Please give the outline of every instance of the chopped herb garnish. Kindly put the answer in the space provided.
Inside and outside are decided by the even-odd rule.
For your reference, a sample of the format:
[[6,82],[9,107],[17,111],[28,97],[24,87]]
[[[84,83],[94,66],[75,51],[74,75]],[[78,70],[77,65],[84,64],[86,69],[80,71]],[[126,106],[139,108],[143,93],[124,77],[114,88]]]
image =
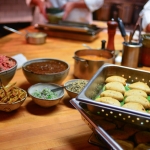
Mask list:
[[43,99],[54,99],[58,97],[56,93],[51,91],[49,88],[45,88],[41,91],[39,90],[35,90],[35,91],[32,95],[35,97]]

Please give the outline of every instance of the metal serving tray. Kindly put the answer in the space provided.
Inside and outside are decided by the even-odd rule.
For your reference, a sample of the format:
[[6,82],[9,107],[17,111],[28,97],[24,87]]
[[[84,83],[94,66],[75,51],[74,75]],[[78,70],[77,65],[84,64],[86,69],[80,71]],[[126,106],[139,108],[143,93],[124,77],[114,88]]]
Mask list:
[[92,119],[94,118],[89,115],[88,114],[83,107],[79,103],[79,102],[75,100],[77,99],[72,99],[70,102],[81,114],[82,119],[89,127],[92,131],[100,136],[102,142],[100,146],[103,148],[109,150],[107,149],[111,150],[109,149],[118,150],[123,150],[121,146],[112,138],[107,134],[105,130],[100,127],[96,122],[96,121]]
[[[123,121],[117,121],[112,118],[113,119],[108,119],[105,117],[100,116],[92,113],[87,109],[86,104],[82,103],[78,101],[75,98],[70,101],[70,103],[80,112],[82,120],[86,123],[93,132],[95,136],[96,139],[94,141],[96,140],[96,145],[100,147],[100,149],[109,150],[124,150],[137,148],[142,143],[138,144],[135,139],[136,132],[137,133],[141,131],[149,131],[149,129],[144,127],[144,128],[140,126],[139,128],[139,126],[130,124]],[[133,128],[137,129],[134,132],[124,139],[122,139],[117,135],[117,140],[109,135],[109,130],[123,131],[121,132],[123,135],[123,132],[127,132],[127,128],[129,132],[130,133],[131,133],[132,129]],[[109,127],[107,127],[111,124],[113,124],[117,125],[113,127],[113,129]],[[101,120],[103,122],[101,128],[100,124]],[[104,124],[105,120],[108,123]],[[123,143],[123,141],[128,143]],[[122,141],[120,144],[120,140]],[[132,146],[130,145],[132,142]],[[107,130],[104,130],[105,128]],[[150,146],[148,143],[147,144]],[[103,128],[104,126],[104,129]],[[92,143],[93,145],[93,142]]]
[[56,24],[49,24],[51,23],[45,24],[35,24],[35,28],[36,28],[43,31],[41,32],[46,32],[50,37],[63,38],[75,40],[85,41],[90,42],[98,38],[99,36],[99,32],[100,32],[105,28],[101,28],[93,24],[91,24],[79,23],[75,22],[62,21]]
[[99,95],[104,87],[105,83],[105,79],[109,76],[116,75],[121,76],[127,79],[127,84],[130,84],[134,82],[141,81],[147,83],[150,87],[150,72],[122,66],[120,66],[112,64],[104,64],[96,73],[88,83],[86,86],[76,98],[76,100],[81,102],[87,104],[88,109],[92,112],[100,115],[105,117],[117,119],[118,120],[127,122],[146,127],[150,127],[150,114],[132,110],[103,103],[94,101],[94,98]]
[[84,34],[90,35],[94,35],[100,32],[101,30],[102,32],[102,28],[99,27],[93,24],[80,23],[76,22],[62,21],[57,22],[59,23],[52,24],[54,23],[41,24],[37,24],[34,26],[38,27],[45,28],[52,30],[59,30],[72,32],[76,32],[76,33],[78,32]]

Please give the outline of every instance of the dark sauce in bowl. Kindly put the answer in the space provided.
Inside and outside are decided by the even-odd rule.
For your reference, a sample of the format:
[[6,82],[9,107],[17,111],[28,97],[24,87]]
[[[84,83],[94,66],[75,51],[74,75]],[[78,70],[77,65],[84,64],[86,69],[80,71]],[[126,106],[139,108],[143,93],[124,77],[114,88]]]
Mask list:
[[62,62],[55,60],[51,60],[49,61],[41,62],[37,62],[29,64],[25,66],[25,69],[31,72],[38,74],[47,74],[58,73],[63,71],[67,69],[68,67],[68,65],[63,62]]

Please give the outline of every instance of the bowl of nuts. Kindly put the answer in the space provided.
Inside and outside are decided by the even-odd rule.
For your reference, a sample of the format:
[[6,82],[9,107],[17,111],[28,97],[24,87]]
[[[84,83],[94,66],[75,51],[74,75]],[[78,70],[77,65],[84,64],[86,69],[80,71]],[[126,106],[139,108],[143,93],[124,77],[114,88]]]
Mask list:
[[74,98],[81,92],[88,82],[88,80],[80,79],[74,79],[67,81],[64,85],[66,91],[71,98]]

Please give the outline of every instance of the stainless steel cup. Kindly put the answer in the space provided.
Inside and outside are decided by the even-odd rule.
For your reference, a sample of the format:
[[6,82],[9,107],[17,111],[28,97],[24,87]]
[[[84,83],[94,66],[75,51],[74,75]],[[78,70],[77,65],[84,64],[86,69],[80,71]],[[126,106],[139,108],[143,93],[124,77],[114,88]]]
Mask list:
[[129,67],[136,68],[138,67],[139,58],[140,48],[142,47],[142,43],[128,43],[124,42],[123,44],[123,48],[122,59],[121,65]]

